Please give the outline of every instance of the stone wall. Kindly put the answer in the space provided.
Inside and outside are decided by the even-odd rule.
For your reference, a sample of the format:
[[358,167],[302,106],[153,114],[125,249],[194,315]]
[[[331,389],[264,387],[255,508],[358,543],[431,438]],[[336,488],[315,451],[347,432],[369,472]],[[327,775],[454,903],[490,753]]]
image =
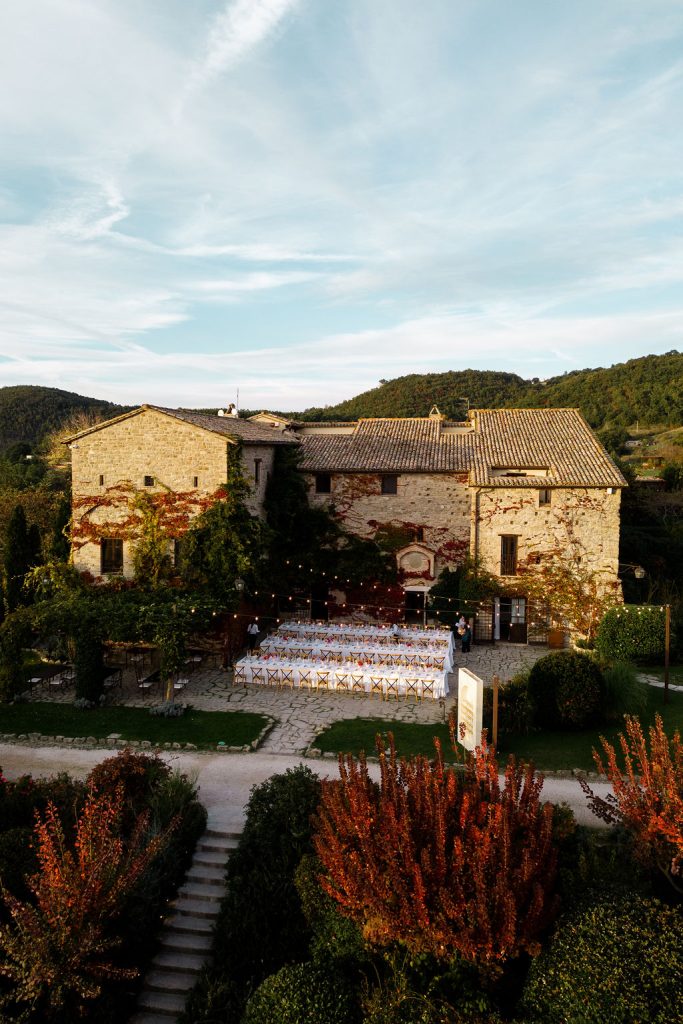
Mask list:
[[315,474],[305,474],[311,504],[333,505],[336,516],[345,528],[361,537],[370,538],[385,526],[393,528],[397,538],[402,530],[406,539],[397,546],[402,547],[414,539],[412,528],[423,528],[422,544],[436,552],[435,576],[445,567],[458,565],[467,551],[470,538],[471,498],[467,482],[467,474],[448,474],[410,473],[398,474],[397,494],[381,494],[381,475],[368,473],[331,474],[331,494],[315,494]]
[[[81,438],[72,445],[72,490],[74,505],[74,563],[77,569],[100,575],[100,544],[90,541],[81,545],[78,537],[85,517],[94,527],[114,524],[106,531],[111,536],[116,536],[115,523],[123,525],[130,515],[130,504],[136,493],[171,493],[179,496],[178,501],[191,517],[203,510],[211,496],[227,481],[228,449],[234,447],[226,438],[151,409],[147,409],[114,422]],[[254,482],[255,459],[261,459],[259,486],[254,488],[250,508],[253,514],[262,514],[267,477],[272,467],[273,449],[269,446],[246,446],[242,449],[247,479]],[[124,576],[132,576],[132,541],[124,540]],[[145,477],[152,478],[153,484],[145,485]],[[92,505],[82,503],[88,498],[94,499]]]
[[580,559],[582,570],[604,573],[605,587],[617,580],[618,563],[620,491],[601,488],[555,488],[550,490],[550,504],[539,504],[539,490],[527,488],[497,488],[481,490],[474,498],[478,514],[473,518],[471,547],[481,558],[485,568],[498,575],[501,570],[501,535],[517,536],[519,563],[538,553],[561,552],[570,560]]

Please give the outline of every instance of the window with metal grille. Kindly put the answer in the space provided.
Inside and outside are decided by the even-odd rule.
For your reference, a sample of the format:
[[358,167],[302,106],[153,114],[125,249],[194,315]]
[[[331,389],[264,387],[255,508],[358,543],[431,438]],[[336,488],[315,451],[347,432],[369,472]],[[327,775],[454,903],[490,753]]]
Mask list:
[[398,475],[383,475],[381,479],[381,493],[384,494],[393,495],[397,494],[397,489]]
[[123,569],[123,540],[115,538],[105,538],[100,541],[101,555],[101,574],[104,575],[122,573]]
[[501,535],[501,563],[500,576],[515,576],[517,573],[518,538],[514,535]]

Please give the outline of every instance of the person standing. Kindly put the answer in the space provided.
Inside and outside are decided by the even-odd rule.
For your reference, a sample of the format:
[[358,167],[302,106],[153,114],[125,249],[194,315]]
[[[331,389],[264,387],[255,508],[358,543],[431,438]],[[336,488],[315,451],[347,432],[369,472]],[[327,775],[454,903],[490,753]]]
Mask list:
[[464,629],[461,636],[461,650],[463,654],[470,652],[471,648],[472,631],[470,623],[466,620],[465,621]]
[[247,638],[249,653],[252,654],[255,650],[259,634],[259,627],[257,621],[252,619],[247,628]]

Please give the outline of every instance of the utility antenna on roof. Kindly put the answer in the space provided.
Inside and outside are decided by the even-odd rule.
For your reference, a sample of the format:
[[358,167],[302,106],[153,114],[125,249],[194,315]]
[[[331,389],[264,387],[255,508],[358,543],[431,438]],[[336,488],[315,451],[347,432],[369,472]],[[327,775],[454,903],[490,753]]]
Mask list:
[[237,387],[236,392],[236,406],[235,406],[237,414],[239,414],[239,387]]

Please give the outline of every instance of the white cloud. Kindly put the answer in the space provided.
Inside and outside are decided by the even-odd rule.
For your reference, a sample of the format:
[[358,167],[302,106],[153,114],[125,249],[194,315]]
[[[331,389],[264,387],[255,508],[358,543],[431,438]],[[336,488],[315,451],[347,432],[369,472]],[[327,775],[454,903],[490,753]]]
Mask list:
[[231,0],[215,18],[209,31],[204,55],[191,72],[181,102],[181,108],[192,94],[200,90],[241,61],[266,39],[298,4],[299,0]]

